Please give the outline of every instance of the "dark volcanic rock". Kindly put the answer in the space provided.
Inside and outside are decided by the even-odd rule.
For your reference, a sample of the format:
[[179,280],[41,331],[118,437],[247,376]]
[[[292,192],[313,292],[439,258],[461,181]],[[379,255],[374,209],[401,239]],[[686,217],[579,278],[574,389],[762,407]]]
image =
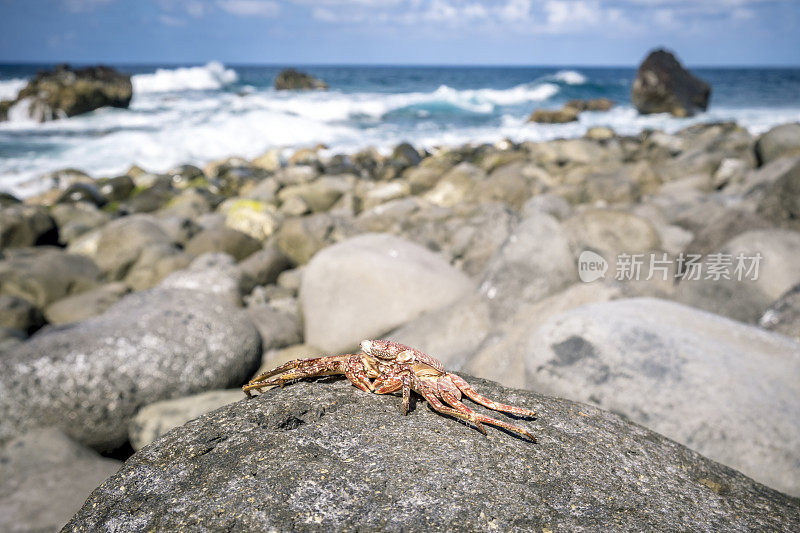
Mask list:
[[130,530],[261,531],[497,531],[588,530],[709,531],[794,530],[800,518],[800,501],[761,485],[682,446],[614,414],[586,405],[505,388],[490,382],[469,378],[478,390],[495,399],[538,409],[538,421],[519,421],[538,435],[538,445],[489,428],[488,438],[469,427],[435,413],[419,402],[408,416],[400,415],[398,397],[365,394],[343,380],[296,384],[226,406],[174,430],[128,459],[123,468],[92,493],[82,508],[65,527],[65,531]]
[[253,373],[260,361],[260,337],[242,310],[233,307],[226,299],[205,292],[176,289],[160,288],[129,294],[100,316],[69,325],[52,328],[35,336],[0,359],[0,443],[29,427],[56,426],[76,440],[101,450],[116,448],[127,440],[127,424],[139,408],[156,401],[239,384]]
[[544,123],[548,124],[573,122],[578,120],[579,109],[567,106],[565,106],[558,110],[542,109],[536,109],[529,117],[528,122]]
[[279,73],[275,80],[274,86],[276,90],[295,90],[318,89],[326,90],[328,87],[326,83],[307,74],[293,69],[285,69]]
[[90,67],[74,70],[66,65],[60,65],[52,71],[39,72],[19,93],[16,100],[18,105],[24,101],[28,106],[28,112],[31,118],[41,121],[50,120],[64,116],[69,117],[91,111],[106,106],[127,108],[132,97],[132,87],[130,76],[122,74],[111,68],[103,66]]
[[633,84],[631,99],[634,106],[642,114],[660,113],[667,112],[679,117],[691,116],[698,111],[704,111],[707,107],[711,89],[707,83],[700,79],[695,77],[680,64],[673,54],[660,48],[650,53],[640,66]]

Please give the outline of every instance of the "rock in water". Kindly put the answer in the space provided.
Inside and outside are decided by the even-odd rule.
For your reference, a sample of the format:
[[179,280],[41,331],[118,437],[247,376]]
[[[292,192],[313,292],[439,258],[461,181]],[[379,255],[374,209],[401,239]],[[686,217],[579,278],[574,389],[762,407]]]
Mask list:
[[242,311],[232,306],[227,299],[205,292],[171,288],[160,288],[129,294],[100,316],[70,325],[53,328],[36,336],[0,358],[0,443],[28,428],[42,426],[57,426],[74,439],[100,450],[116,448],[127,440],[129,422],[139,408],[159,400],[183,396],[211,389],[240,385],[257,368],[260,357],[260,340],[258,332]]
[[285,69],[279,73],[275,80],[274,86],[276,90],[301,90],[316,89],[325,90],[329,87],[326,83],[308,74],[292,69]]
[[660,113],[667,112],[678,117],[692,116],[696,111],[704,111],[707,107],[711,90],[710,86],[704,81],[694,76],[681,65],[673,54],[660,48],[650,53],[640,66],[633,84],[631,99],[634,106],[642,114]]
[[23,106],[30,117],[41,122],[65,116],[69,117],[92,111],[105,106],[127,108],[132,98],[132,86],[130,76],[120,73],[114,69],[103,66],[90,67],[74,70],[67,65],[59,65],[52,71],[39,72],[19,93],[16,100],[10,105],[7,114],[12,114],[14,107]]
[[488,437],[450,418],[434,413],[419,401],[407,417],[400,414],[398,397],[365,394],[345,380],[296,384],[226,406],[174,430],[132,456],[119,472],[94,491],[63,531],[141,530],[330,531],[547,531],[601,530],[704,531],[793,530],[800,519],[800,500],[781,494],[617,415],[590,406],[511,389],[468,377],[479,391],[494,399],[537,409],[540,420],[519,422],[537,433],[538,445],[488,427]]

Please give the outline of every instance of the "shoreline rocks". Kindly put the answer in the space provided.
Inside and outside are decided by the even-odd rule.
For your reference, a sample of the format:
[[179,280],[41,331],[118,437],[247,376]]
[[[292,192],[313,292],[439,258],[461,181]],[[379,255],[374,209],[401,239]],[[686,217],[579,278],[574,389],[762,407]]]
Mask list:
[[274,86],[276,90],[327,90],[328,86],[326,83],[308,74],[292,69],[283,69],[275,79]]

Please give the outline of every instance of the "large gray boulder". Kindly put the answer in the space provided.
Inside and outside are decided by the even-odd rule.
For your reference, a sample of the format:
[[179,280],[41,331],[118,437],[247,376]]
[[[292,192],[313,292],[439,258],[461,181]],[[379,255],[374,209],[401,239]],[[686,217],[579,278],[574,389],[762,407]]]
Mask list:
[[400,414],[398,397],[365,394],[345,380],[302,382],[224,407],[170,432],[129,459],[121,471],[95,490],[64,531],[132,530],[341,531],[513,531],[582,530],[715,531],[793,531],[800,520],[800,501],[768,488],[624,418],[598,408],[504,387],[467,377],[479,391],[497,400],[538,409],[539,420],[518,422],[537,433],[538,445],[491,428],[486,435],[430,410],[419,401],[407,417]]
[[755,145],[755,154],[759,165],[763,165],[783,156],[791,156],[800,155],[800,123],[789,123],[774,127],[759,137]]
[[662,49],[658,49],[651,52],[639,67],[632,89],[631,100],[635,108],[642,114],[661,113],[666,112],[678,117],[692,116],[696,111],[704,111],[707,107],[711,89],[707,83],[693,75],[681,65],[672,53]]
[[172,288],[159,288],[129,294],[99,316],[75,324],[53,328],[39,334],[0,358],[0,443],[26,429],[39,426],[56,426],[76,440],[101,450],[117,448],[127,440],[127,424],[141,406],[163,399],[184,396],[206,390],[239,385],[250,376],[260,361],[260,337],[242,310],[231,305],[230,299],[206,292]]
[[362,339],[375,338],[429,311],[443,307],[457,300],[473,287],[467,277],[434,252],[398,237],[384,234],[364,234],[326,248],[314,256],[304,271],[300,293],[300,301],[305,322],[305,342],[332,353],[340,353],[356,346]]
[[45,207],[20,204],[15,205],[3,206],[0,210],[0,249],[16,247],[23,247],[47,244],[57,244],[59,235],[55,222]]
[[800,494],[800,427],[787,421],[800,419],[800,342],[750,326],[664,300],[644,298],[620,300],[584,306],[550,318],[530,335],[527,352],[527,387],[581,401],[588,401],[627,416],[716,460],[735,468],[772,487],[796,495]]
[[43,428],[29,431],[7,443],[0,451],[0,530],[7,533],[58,532],[79,509],[90,493],[110,476],[119,470],[123,462],[102,457],[96,452],[74,441],[55,428]]

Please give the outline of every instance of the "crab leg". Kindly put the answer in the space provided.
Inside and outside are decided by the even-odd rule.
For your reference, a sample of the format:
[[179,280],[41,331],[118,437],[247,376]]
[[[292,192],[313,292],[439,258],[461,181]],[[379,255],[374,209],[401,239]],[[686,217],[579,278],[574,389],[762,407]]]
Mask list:
[[286,382],[304,378],[340,374],[344,374],[353,384],[366,392],[371,392],[372,385],[366,374],[366,368],[359,355],[347,354],[336,356],[294,360],[286,363],[274,369],[257,376],[244,386],[243,390],[248,397],[252,395],[250,391],[259,390],[272,385],[278,385],[282,387]]
[[403,407],[403,414],[407,415],[409,410],[413,376],[415,375],[410,368],[406,367],[399,370],[393,369],[388,371],[377,378],[373,384],[375,394],[389,394],[402,389]]
[[536,442],[536,438],[528,431],[523,428],[509,424],[500,420],[477,413],[459,401],[456,396],[449,392],[442,392],[442,399],[454,408],[463,413],[478,421],[477,423],[481,422],[487,424],[503,428],[507,430],[521,435],[530,439],[531,441]]
[[520,416],[529,417],[536,417],[535,411],[496,402],[481,395],[464,380],[460,377],[454,374],[448,373],[446,375],[464,394],[475,402],[493,410],[504,412]]

